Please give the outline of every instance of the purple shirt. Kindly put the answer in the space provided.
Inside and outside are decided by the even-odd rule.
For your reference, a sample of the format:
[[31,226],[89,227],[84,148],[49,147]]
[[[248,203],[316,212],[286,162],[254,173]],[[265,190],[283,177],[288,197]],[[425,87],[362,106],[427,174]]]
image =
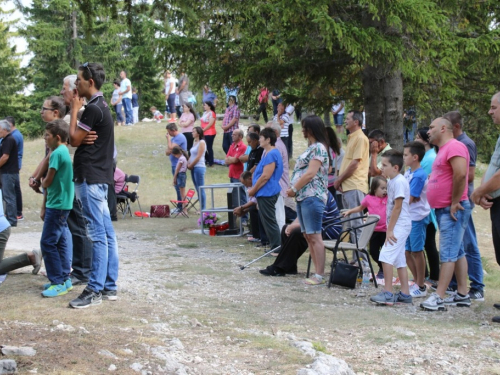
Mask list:
[[[281,190],[279,194],[286,198],[286,190],[290,187],[289,172],[289,168],[288,155],[286,147],[281,138],[277,138],[275,145],[276,149],[280,152],[283,162],[283,172],[281,177],[279,183]],[[262,160],[266,154],[265,150],[262,155]]]

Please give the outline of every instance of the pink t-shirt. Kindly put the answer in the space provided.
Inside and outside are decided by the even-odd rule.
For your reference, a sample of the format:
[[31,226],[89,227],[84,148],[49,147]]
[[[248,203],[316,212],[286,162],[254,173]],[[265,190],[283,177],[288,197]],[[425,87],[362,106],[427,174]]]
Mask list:
[[386,221],[387,215],[386,211],[387,207],[387,196],[382,198],[376,196],[370,195],[366,195],[364,199],[361,201],[361,205],[367,207],[369,214],[376,215],[380,216],[380,220],[377,224],[375,228],[376,232],[387,232],[387,225]]
[[[466,159],[466,167],[467,173],[465,181],[468,181],[468,177],[469,153],[465,145],[455,139],[452,139],[440,148],[432,167],[432,171],[428,183],[427,198],[431,208],[442,208],[450,206],[452,201],[453,177],[453,170],[449,161],[454,157],[462,157]],[[466,182],[464,186],[464,191],[461,197],[461,201],[468,199],[467,194],[468,185]]]

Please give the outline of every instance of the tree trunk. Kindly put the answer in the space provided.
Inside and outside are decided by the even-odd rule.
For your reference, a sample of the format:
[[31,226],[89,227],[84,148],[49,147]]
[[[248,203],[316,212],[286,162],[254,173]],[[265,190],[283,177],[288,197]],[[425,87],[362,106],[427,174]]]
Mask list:
[[78,38],[77,31],[77,12],[75,9],[72,13],[72,20],[71,18],[72,24],[72,45],[71,52],[73,52],[68,55],[72,57],[72,59],[73,65],[75,69],[77,69],[79,65],[79,60],[78,62],[75,56],[76,46]]
[[331,127],[332,125],[330,117],[330,109],[328,108],[324,110],[324,120],[325,126],[327,126]]
[[[391,147],[400,151],[403,151],[403,90],[402,75],[400,71],[394,69],[392,65],[388,63],[383,63],[384,59],[378,59],[379,63],[375,66],[365,65],[362,75],[363,79],[364,105],[366,126],[367,130],[380,129],[386,134],[386,141],[391,144]],[[363,26],[368,27],[374,27],[385,32],[389,29],[385,24],[384,18],[374,19],[372,15],[367,12],[363,13]],[[396,32],[391,28],[391,33]]]

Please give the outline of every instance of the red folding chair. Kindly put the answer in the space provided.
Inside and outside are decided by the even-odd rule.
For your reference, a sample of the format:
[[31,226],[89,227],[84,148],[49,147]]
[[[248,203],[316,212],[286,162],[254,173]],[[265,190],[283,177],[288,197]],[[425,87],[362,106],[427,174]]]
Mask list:
[[[196,193],[194,189],[189,189],[184,199],[185,200],[170,200],[171,203],[174,208],[170,216],[174,218],[181,214],[182,215],[188,218],[189,217],[186,212],[184,212],[184,206],[185,206],[187,212],[190,208],[194,208],[198,214],[198,211],[194,205],[198,202],[197,198],[194,202],[193,198],[195,194]],[[183,208],[180,210],[178,210],[178,203],[182,204]]]

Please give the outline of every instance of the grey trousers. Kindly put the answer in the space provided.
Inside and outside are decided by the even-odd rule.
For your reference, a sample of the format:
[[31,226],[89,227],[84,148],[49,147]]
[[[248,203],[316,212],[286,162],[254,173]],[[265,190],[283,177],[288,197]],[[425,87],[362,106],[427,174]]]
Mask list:
[[[359,190],[352,190],[348,191],[343,191],[342,197],[343,205],[345,209],[351,209],[359,206],[364,198],[365,194]],[[344,224],[348,228],[359,226],[363,224],[363,220],[361,218],[363,215],[362,211],[361,213],[355,213],[350,215],[350,218],[360,217],[360,219],[350,221]],[[354,243],[356,242],[356,236],[359,241],[361,230],[357,230],[356,233],[351,233],[351,242]],[[367,260],[365,254],[359,253],[363,260]]]
[[275,195],[270,197],[257,197],[258,207],[259,213],[259,217],[269,240],[271,249],[273,249],[281,245],[281,240],[280,229],[277,222],[276,217],[276,210],[275,206],[278,199],[279,193]]
[[11,232],[11,228],[9,227],[0,233],[0,274],[5,274],[13,270],[17,269],[31,265],[31,263],[26,252],[13,257],[3,259],[5,248]]

